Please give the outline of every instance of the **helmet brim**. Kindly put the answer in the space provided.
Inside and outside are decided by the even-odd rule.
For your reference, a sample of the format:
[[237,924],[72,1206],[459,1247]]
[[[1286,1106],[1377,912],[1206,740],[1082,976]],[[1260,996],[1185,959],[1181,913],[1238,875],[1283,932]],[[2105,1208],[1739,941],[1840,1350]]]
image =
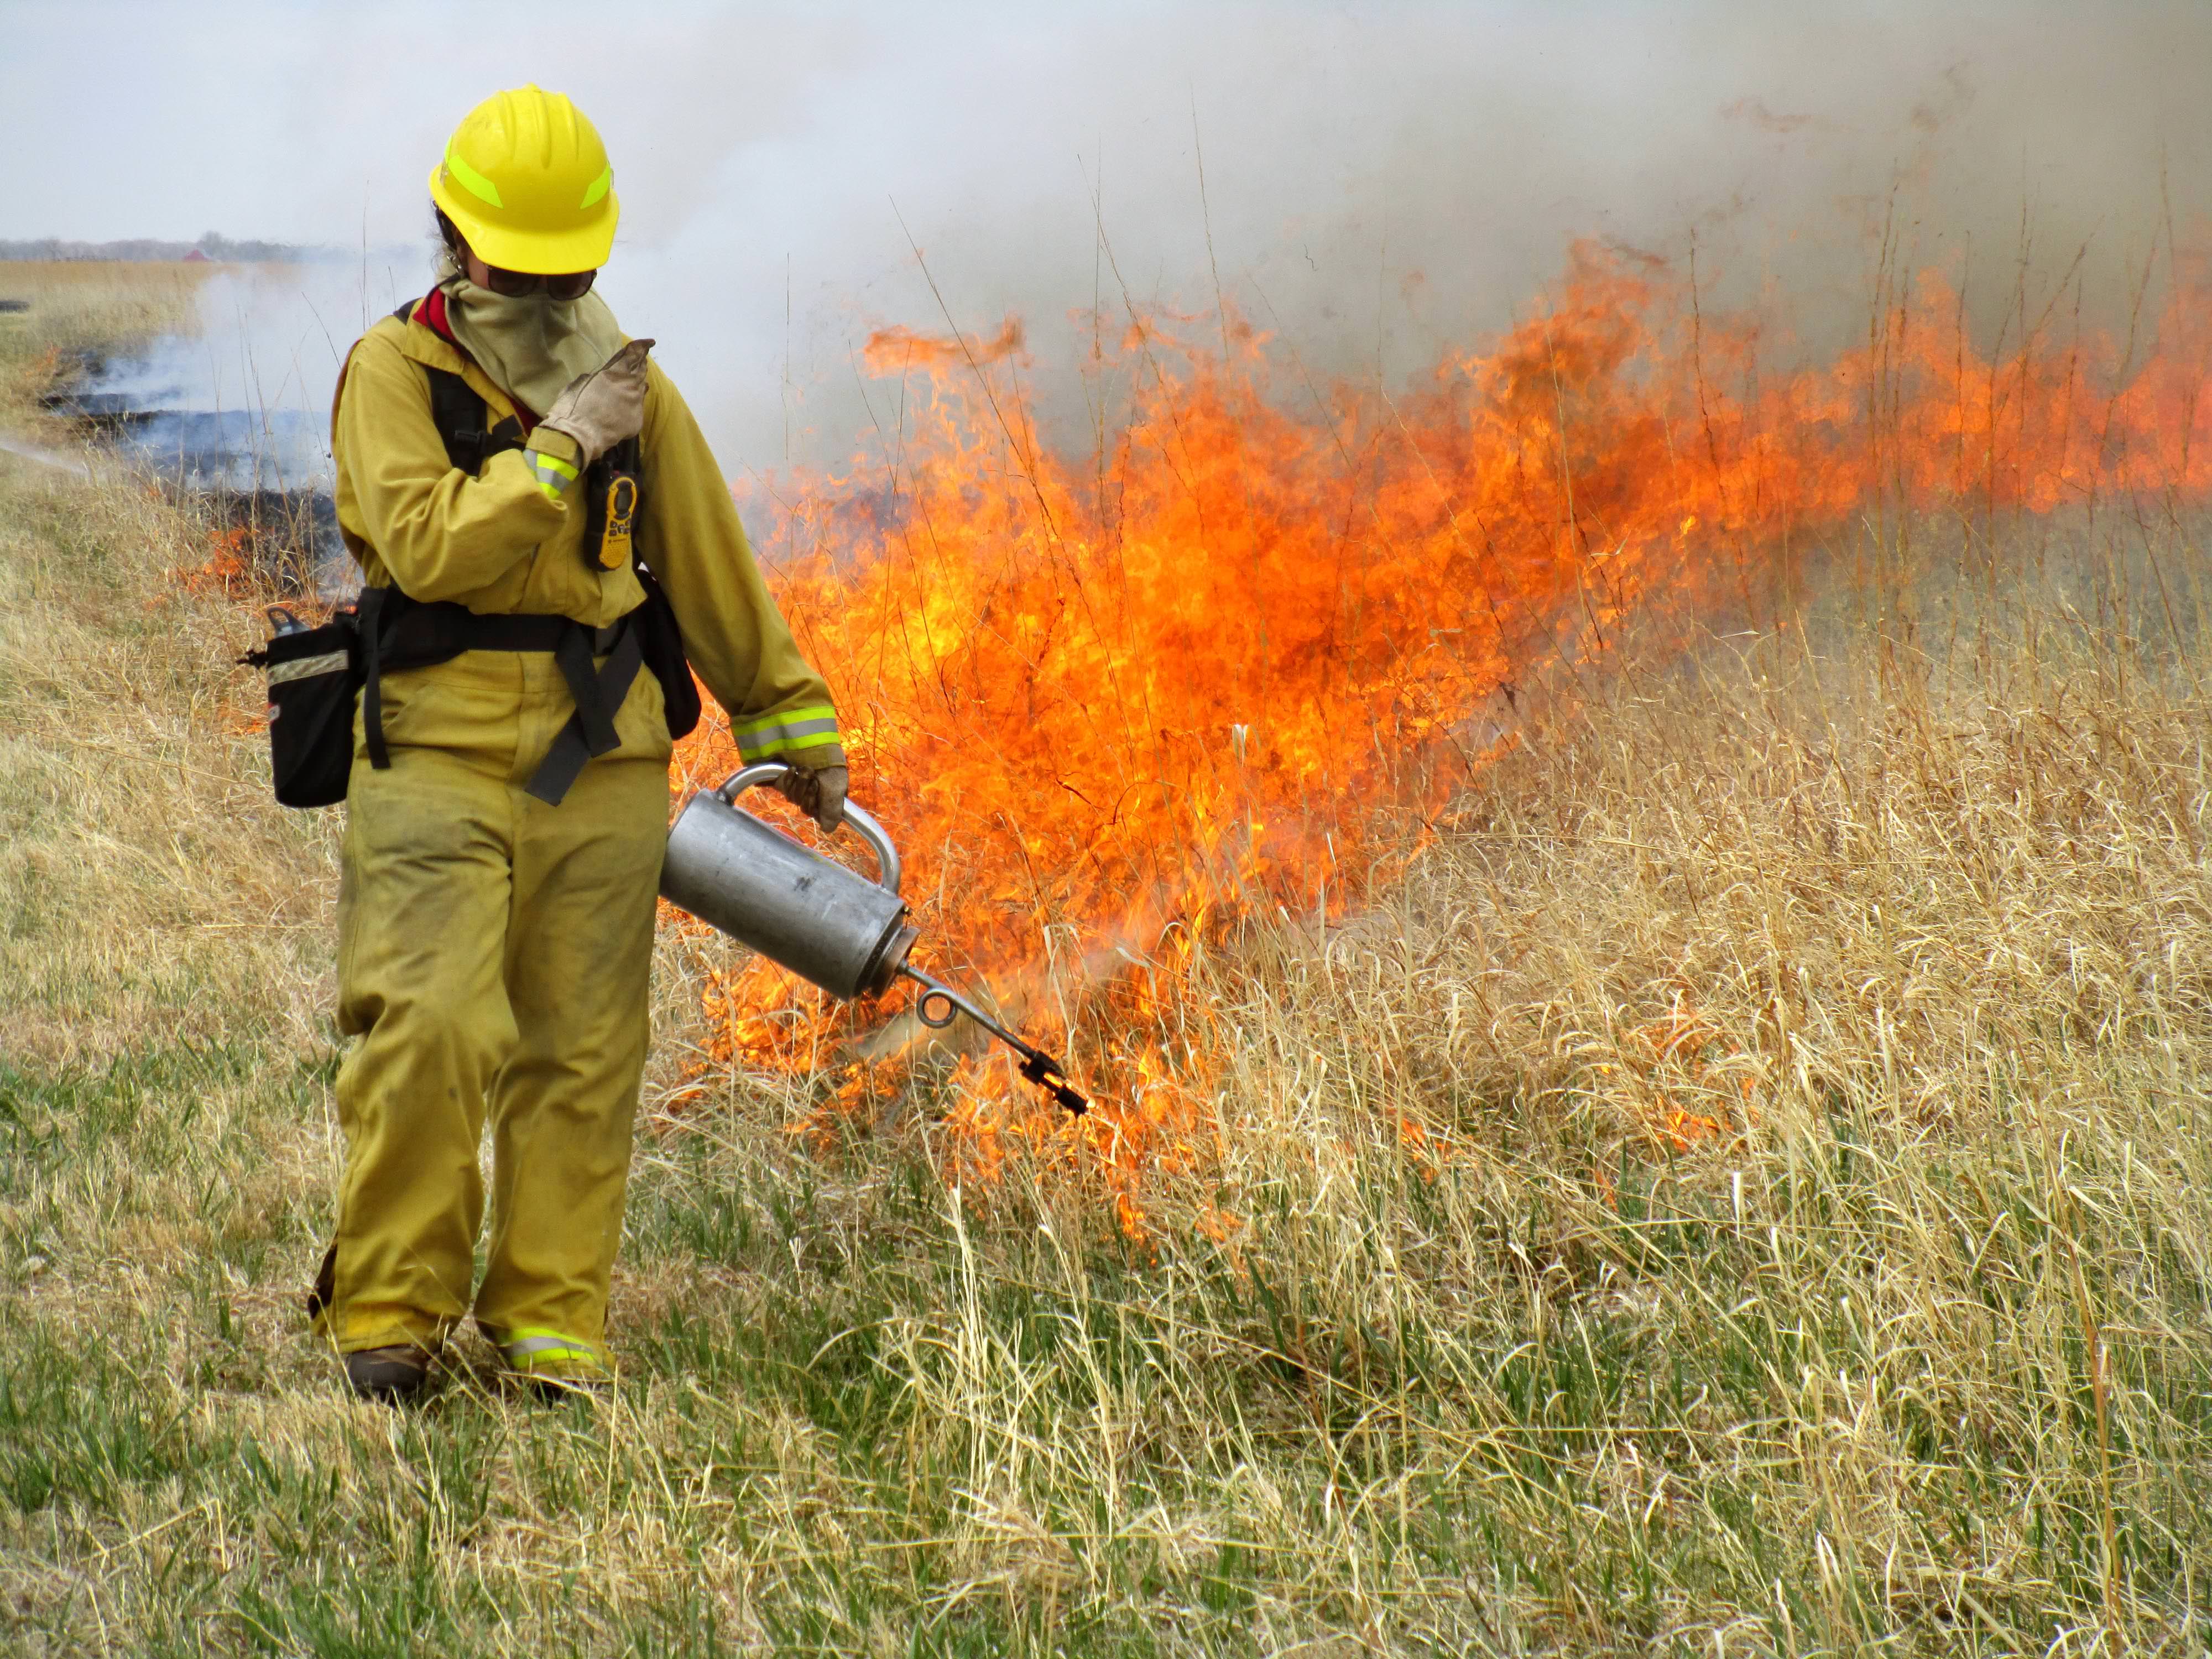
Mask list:
[[493,222],[483,214],[481,203],[449,185],[442,165],[434,168],[428,184],[433,201],[456,226],[471,250],[488,264],[532,275],[561,275],[599,269],[609,259],[618,220],[618,197],[610,189],[583,222],[556,232],[533,232]]

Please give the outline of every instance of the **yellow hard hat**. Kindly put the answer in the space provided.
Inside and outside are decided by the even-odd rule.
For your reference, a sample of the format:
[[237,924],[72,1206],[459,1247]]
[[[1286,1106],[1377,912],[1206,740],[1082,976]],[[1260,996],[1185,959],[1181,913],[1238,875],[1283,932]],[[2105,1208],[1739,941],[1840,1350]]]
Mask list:
[[429,181],[433,199],[458,228],[473,251],[489,264],[527,273],[561,274],[594,269],[606,262],[619,215],[605,147],[595,128],[565,95],[531,86],[495,94],[474,108],[458,126]]

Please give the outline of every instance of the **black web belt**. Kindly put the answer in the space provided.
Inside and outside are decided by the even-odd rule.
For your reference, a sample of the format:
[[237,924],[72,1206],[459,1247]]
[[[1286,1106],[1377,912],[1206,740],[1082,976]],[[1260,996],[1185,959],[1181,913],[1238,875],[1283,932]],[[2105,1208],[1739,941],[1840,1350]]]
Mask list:
[[451,603],[391,602],[392,588],[365,589],[357,612],[364,653],[363,735],[372,768],[387,769],[391,763],[381,722],[380,672],[435,665],[471,650],[550,652],[569,692],[575,708],[525,787],[527,793],[550,805],[559,805],[588,760],[619,747],[614,721],[643,662],[640,635],[632,613],[597,629],[564,617],[539,615],[478,615]]

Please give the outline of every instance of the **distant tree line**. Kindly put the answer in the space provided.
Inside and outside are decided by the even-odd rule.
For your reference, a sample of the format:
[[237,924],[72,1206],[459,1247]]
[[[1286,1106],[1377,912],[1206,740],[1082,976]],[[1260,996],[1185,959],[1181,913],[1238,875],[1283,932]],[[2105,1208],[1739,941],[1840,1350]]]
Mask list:
[[343,258],[340,250],[253,240],[235,240],[210,231],[193,243],[143,238],[98,242],[52,238],[0,241],[0,260],[177,261],[197,251],[212,262],[293,263]]

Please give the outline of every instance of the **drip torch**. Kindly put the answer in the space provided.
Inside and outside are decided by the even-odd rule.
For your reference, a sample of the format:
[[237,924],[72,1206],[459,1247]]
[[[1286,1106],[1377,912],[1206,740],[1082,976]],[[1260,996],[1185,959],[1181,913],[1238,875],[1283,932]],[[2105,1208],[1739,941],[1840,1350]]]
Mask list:
[[931,1029],[945,1030],[963,1014],[1020,1056],[1019,1073],[1073,1115],[1086,1112],[1089,1101],[1072,1085],[1060,1062],[1021,1038],[957,990],[914,967],[907,957],[920,934],[905,922],[908,909],[900,893],[902,863],[895,846],[873,816],[848,801],[844,820],[870,848],[878,869],[874,883],[826,859],[735,805],[738,794],[793,770],[787,763],[771,761],[745,766],[714,790],[698,792],[686,804],[670,832],[660,884],[661,896],[842,1000],[878,997],[903,976],[922,987],[915,1015]]

